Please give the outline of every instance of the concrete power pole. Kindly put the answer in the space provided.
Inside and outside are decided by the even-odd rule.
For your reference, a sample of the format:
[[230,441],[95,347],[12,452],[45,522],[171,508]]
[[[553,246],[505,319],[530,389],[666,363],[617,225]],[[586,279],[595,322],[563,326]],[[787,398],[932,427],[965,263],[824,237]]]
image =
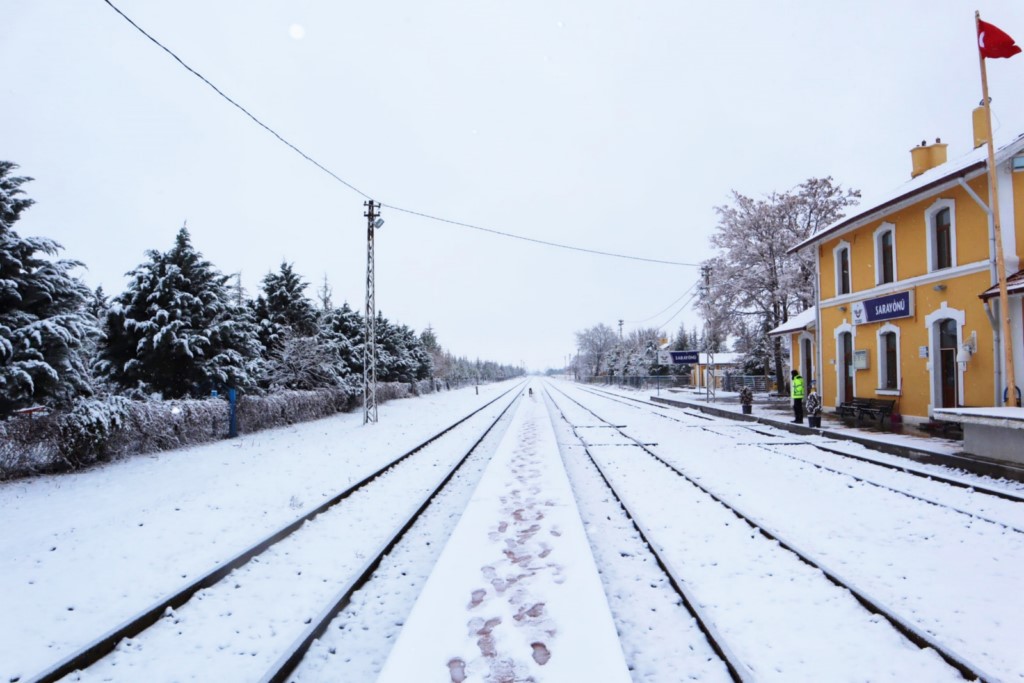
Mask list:
[[375,297],[374,245],[374,230],[384,224],[377,211],[381,205],[370,200],[363,203],[367,210],[364,215],[367,219],[367,238],[368,242],[367,257],[365,322],[363,365],[364,393],[364,424],[378,422],[377,398],[376,345]]
[[711,310],[712,304],[710,300],[712,268],[709,264],[701,267],[703,278],[703,303],[705,323],[705,346],[706,362],[705,371],[706,393],[706,402],[710,403],[715,401],[716,383],[714,355],[714,347],[717,336],[717,317]]

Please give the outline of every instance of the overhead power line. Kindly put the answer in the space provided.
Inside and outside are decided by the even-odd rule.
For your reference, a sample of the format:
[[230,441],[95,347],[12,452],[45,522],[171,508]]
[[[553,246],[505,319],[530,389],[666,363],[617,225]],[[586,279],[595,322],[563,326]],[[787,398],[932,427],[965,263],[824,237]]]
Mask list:
[[[222,98],[240,111],[248,118],[273,136],[280,142],[335,180],[367,200],[372,200],[371,196],[344,179],[317,161],[281,135],[224,92],[203,75],[186,63],[171,50],[142,28],[109,0],[102,0],[112,9],[134,28],[171,57],[180,65],[212,89]],[[677,266],[697,266],[700,264],[647,258],[591,249],[537,239],[450,219],[444,218],[386,203],[380,202],[382,207],[435,221],[494,234],[500,236],[557,248],[611,257]]]
[[700,280],[696,281],[676,299],[658,312],[646,318],[639,320],[629,320],[624,322],[632,324],[641,324],[657,317],[663,314],[681,300],[695,288],[700,282]]
[[673,315],[658,326],[658,329],[666,329],[668,324],[673,320],[699,295],[699,291],[693,293],[687,301],[683,303],[677,311]]
[[663,260],[619,254],[542,240],[505,232],[494,229],[435,216],[385,203],[381,203],[382,207],[441,222],[495,234],[501,236],[553,247],[600,255],[669,265],[692,266],[698,266],[699,264]]

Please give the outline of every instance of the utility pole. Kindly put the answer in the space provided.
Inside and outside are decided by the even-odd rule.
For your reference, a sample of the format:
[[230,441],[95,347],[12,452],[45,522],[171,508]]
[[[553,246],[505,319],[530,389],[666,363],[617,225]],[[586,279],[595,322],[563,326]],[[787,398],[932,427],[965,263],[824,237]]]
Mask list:
[[377,398],[376,347],[374,243],[374,230],[384,224],[377,211],[381,205],[370,200],[363,203],[367,210],[363,213],[367,220],[367,263],[364,350],[363,358],[364,400],[364,424],[378,422]]
[[706,393],[706,402],[715,402],[715,380],[714,347],[717,334],[717,317],[712,313],[710,298],[712,268],[711,264],[704,264],[701,269],[703,277],[702,295],[705,323],[705,348],[706,362],[705,371]]

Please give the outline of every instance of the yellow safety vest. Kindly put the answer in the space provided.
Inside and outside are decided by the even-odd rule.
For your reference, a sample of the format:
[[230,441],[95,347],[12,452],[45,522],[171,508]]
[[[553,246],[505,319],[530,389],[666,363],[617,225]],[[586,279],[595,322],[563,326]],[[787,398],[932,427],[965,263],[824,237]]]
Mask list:
[[802,377],[798,375],[792,379],[791,390],[791,398],[796,399],[801,399],[805,397],[804,381]]

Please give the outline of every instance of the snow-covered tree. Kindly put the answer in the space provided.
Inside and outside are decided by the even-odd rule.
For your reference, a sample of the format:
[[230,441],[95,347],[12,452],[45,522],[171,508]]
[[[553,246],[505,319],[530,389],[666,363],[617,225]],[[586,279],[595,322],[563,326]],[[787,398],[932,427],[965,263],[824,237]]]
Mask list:
[[411,359],[413,376],[416,381],[427,379],[433,376],[433,360],[422,341],[421,337],[416,335],[412,329],[402,325],[402,334]]
[[425,351],[430,358],[431,375],[444,378],[449,376],[451,367],[451,358],[440,345],[438,338],[432,327],[428,326],[420,335],[420,340]]
[[576,333],[577,345],[579,352],[579,360],[585,375],[597,376],[608,369],[609,355],[613,353],[619,341],[618,336],[610,326],[602,323],[595,326]]
[[629,376],[643,376],[651,374],[657,362],[657,353],[659,345],[659,341],[663,335],[657,328],[640,328],[630,332],[625,341],[628,354],[622,373]]
[[[753,323],[770,330],[812,305],[815,299],[813,249],[804,254],[790,255],[786,253],[789,248],[842,217],[846,208],[856,204],[860,195],[858,191],[844,189],[828,177],[809,179],[791,191],[773,194],[758,200],[733,191],[732,204],[715,207],[720,221],[711,240],[720,253],[706,264],[713,269],[702,299],[706,319],[715,323],[716,341],[720,342],[743,321],[745,326]],[[781,343],[777,337],[773,342],[773,366],[780,385],[784,382]]]
[[291,264],[283,261],[277,273],[269,273],[262,279],[262,291],[254,306],[261,339],[267,354],[272,354],[287,338],[297,336],[302,337],[315,335],[317,327],[317,314],[311,301],[305,296],[304,291],[308,285],[294,270]]
[[328,278],[326,274],[324,274],[322,285],[317,289],[316,294],[317,300],[320,305],[320,312],[327,312],[334,308],[332,300],[333,289],[329,284]]
[[430,377],[430,360],[418,336],[408,326],[391,324],[379,311],[376,322],[377,360],[377,376],[380,381],[401,382],[413,382]]
[[173,248],[164,254],[155,250],[147,252],[149,260],[128,273],[131,279],[128,288],[114,300],[106,319],[106,338],[101,354],[103,372],[120,387],[145,393],[160,393],[166,399],[205,394],[212,389],[233,387],[245,390],[255,386],[259,349],[251,320],[246,318],[232,296],[227,284],[230,277],[220,273],[193,248],[188,230],[183,227],[178,233]]
[[733,345],[733,352],[742,354],[742,373],[748,375],[767,375],[771,372],[772,346],[772,339],[767,334],[769,330],[759,321],[740,321],[733,330],[735,337]]
[[12,228],[22,214],[34,202],[24,196],[20,186],[31,179],[12,175],[17,166],[11,162],[0,161],[0,418],[14,410],[35,403],[66,405],[78,395],[91,393],[90,375],[83,351],[90,338],[98,334],[96,321],[86,307],[90,290],[71,272],[82,265],[79,261],[53,259],[62,249],[61,245],[50,239],[39,237],[22,238]]
[[319,326],[318,338],[321,344],[332,348],[339,364],[339,375],[362,377],[363,355],[363,343],[365,331],[364,317],[358,312],[354,311],[346,301],[341,307],[332,309],[322,314]]
[[309,390],[341,386],[347,374],[347,369],[340,363],[337,352],[331,345],[322,343],[319,337],[309,336],[291,336],[284,339],[273,352],[267,363],[267,378],[271,389]]

